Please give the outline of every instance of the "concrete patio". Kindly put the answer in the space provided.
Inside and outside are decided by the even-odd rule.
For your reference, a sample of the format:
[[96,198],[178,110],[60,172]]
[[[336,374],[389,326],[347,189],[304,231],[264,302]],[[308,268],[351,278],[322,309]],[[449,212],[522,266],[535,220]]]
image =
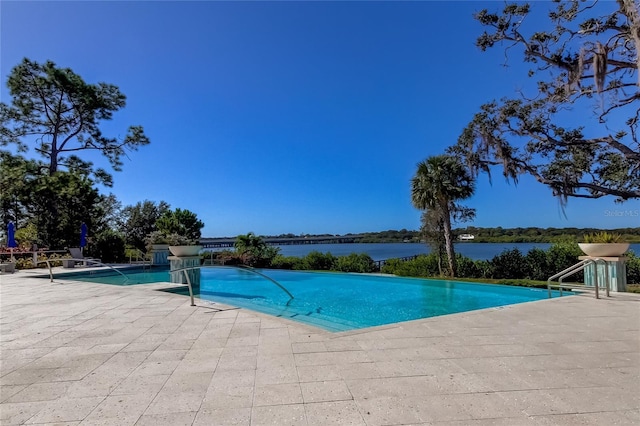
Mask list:
[[191,307],[186,297],[154,290],[158,285],[124,287],[34,278],[28,271],[0,276],[1,363],[0,424],[99,425],[425,425],[640,425],[640,295],[612,293],[612,298],[597,300],[591,295],[574,296],[433,318],[345,333],[333,333],[250,311],[197,301],[199,307]]

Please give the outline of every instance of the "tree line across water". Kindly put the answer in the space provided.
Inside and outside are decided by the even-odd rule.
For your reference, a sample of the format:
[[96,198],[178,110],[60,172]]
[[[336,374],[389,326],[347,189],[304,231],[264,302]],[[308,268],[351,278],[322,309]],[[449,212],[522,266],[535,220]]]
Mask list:
[[[261,237],[250,234],[238,236],[234,249],[203,255],[215,263],[227,265],[243,265],[261,268],[369,273],[379,272],[401,276],[431,278],[442,278],[442,261],[436,253],[417,256],[411,260],[389,259],[382,266],[365,253],[353,253],[347,256],[335,256],[328,252],[313,251],[302,257],[280,255],[278,247],[268,246]],[[493,282],[542,287],[550,276],[575,264],[583,253],[575,242],[556,242],[547,250],[535,248],[524,254],[518,249],[506,250],[489,260],[476,260],[457,254],[454,260],[457,273],[456,278],[484,280],[486,282]],[[640,259],[631,251],[628,255],[627,270],[628,283],[640,284]],[[577,275],[571,279],[581,281],[582,275]]]
[[[528,227],[507,228],[497,227],[492,228],[476,227],[467,227],[452,230],[455,236],[463,234],[472,234],[475,238],[469,242],[484,243],[550,243],[568,241],[581,242],[585,235],[596,233],[602,229],[590,228],[550,228]],[[425,239],[421,231],[402,229],[400,230],[389,230],[378,232],[370,232],[358,234],[347,234],[344,236],[360,235],[354,242],[361,243],[375,243],[420,242]],[[640,227],[635,228],[619,228],[607,230],[613,233],[619,234],[621,241],[632,243],[640,243]],[[282,234],[277,237],[297,236],[293,234]],[[327,233],[322,235],[308,235],[311,236],[327,236]]]

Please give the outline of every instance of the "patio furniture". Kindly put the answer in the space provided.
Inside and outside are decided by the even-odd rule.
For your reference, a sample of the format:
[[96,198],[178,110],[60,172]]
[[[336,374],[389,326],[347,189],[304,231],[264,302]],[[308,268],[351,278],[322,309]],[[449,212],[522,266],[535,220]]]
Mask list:
[[15,271],[15,262],[3,262],[1,263],[0,264],[0,272],[3,273],[14,273]]
[[69,248],[69,251],[74,261],[80,261],[82,264],[82,266],[89,266],[101,263],[101,259],[88,257],[83,256],[81,249],[76,247],[77,248]]

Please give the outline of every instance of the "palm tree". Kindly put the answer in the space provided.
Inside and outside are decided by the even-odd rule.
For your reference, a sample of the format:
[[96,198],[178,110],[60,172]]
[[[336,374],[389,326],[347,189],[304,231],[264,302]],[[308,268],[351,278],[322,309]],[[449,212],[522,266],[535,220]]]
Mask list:
[[420,229],[422,234],[431,248],[431,251],[437,254],[439,276],[444,275],[442,261],[445,257],[445,252],[444,227],[442,217],[439,212],[433,209],[429,209],[422,213],[421,220],[422,224]]
[[240,255],[244,263],[251,263],[252,258],[259,257],[266,247],[266,243],[264,241],[261,237],[257,236],[252,232],[247,233],[249,234],[243,235],[237,235],[236,241],[234,245],[236,250]]
[[465,208],[456,204],[457,201],[469,198],[474,192],[474,180],[468,171],[457,158],[447,155],[431,156],[417,165],[417,171],[411,182],[412,188],[411,196],[413,205],[417,208],[423,210],[430,210],[433,215],[440,218],[442,222],[450,275],[454,277],[456,273],[455,264],[455,255],[453,245],[453,239],[451,231],[452,222],[458,218],[467,219],[473,217],[473,210]]

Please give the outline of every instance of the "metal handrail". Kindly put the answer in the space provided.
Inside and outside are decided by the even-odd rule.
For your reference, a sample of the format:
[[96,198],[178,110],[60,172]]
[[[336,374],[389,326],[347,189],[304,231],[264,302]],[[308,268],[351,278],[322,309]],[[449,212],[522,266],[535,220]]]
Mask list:
[[35,264],[46,263],[49,270],[50,278],[50,282],[53,282],[53,276],[52,267],[50,262],[60,262],[64,260],[69,260],[81,262],[88,262],[109,268],[121,275],[125,278],[125,282],[129,279],[126,275],[117,269],[111,266],[95,260],[86,258],[60,258],[58,259],[47,259],[36,262]]
[[589,262],[592,259],[584,259],[576,264],[560,272],[559,272],[548,279],[548,282],[553,280],[581,265]]
[[[602,262],[605,266],[605,288],[606,296],[610,298],[609,289],[608,264],[603,259],[597,258],[588,258],[590,259],[585,259],[558,273],[549,278],[547,282],[548,292],[549,298],[551,298],[551,287],[558,287],[560,292],[560,296],[562,296],[563,288],[562,280],[565,278],[583,270],[591,264],[596,264],[596,269],[594,273],[594,287],[596,299],[599,299],[599,288],[597,266],[598,261]],[[571,284],[572,287],[576,287],[588,289],[592,287],[582,284]],[[559,276],[558,284],[552,284],[551,281]]]
[[202,265],[198,266],[196,266],[176,269],[172,270],[169,271],[172,272],[183,272],[186,279],[190,297],[191,306],[195,306],[193,291],[191,281],[189,276],[188,273],[189,270],[193,270],[202,268]]
[[[609,283],[608,264],[603,259],[597,258],[592,259],[586,259],[592,261],[596,266],[594,273],[594,283],[595,297],[599,300],[599,286],[597,269],[597,265],[598,261],[602,262],[605,267],[605,288],[606,296],[610,298],[609,291]],[[588,263],[577,269],[573,272],[577,272],[585,268],[589,265]],[[566,274],[559,278],[559,283],[562,284],[562,279],[570,274]],[[590,286],[584,285],[580,287],[590,288]],[[562,287],[560,287],[561,296],[562,294]]]
[[[128,249],[130,250],[129,255],[129,261],[130,265],[132,262],[131,258],[132,260],[131,251],[133,251],[136,255],[136,261],[142,261],[143,267],[148,264],[147,263],[147,254],[136,248],[132,248],[134,249]],[[151,265],[151,263],[149,260],[149,265]]]
[[255,268],[248,266],[231,266],[238,269],[245,270],[247,270],[256,274],[271,281],[285,292],[287,293],[287,294],[290,298],[290,300],[294,299],[294,296],[283,286],[278,282],[272,278],[255,270]]
[[[193,270],[211,267],[213,267],[209,265],[197,265],[183,268],[175,269],[170,270],[170,272],[183,272],[186,279],[189,291],[190,296],[191,306],[195,306],[192,286],[190,278],[187,272]],[[255,270],[255,269],[250,267],[228,266],[223,266],[221,267],[233,268],[248,271],[256,274],[272,282],[286,293],[290,298],[286,305],[288,306],[295,297],[282,285],[272,278]],[[220,267],[219,265],[214,267]]]

